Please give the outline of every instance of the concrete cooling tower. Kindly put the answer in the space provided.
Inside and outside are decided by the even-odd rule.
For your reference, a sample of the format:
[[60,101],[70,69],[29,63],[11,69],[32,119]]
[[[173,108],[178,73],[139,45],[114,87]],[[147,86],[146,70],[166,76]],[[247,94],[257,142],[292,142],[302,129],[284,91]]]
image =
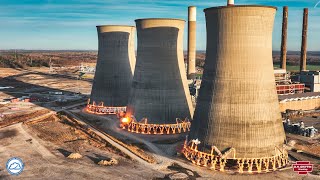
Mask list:
[[186,72],[184,64],[183,49],[183,38],[184,20],[174,19],[157,19],[140,19],[136,20],[137,35],[138,39],[137,56],[137,60],[126,116],[122,122],[127,123],[122,126],[132,132],[147,134],[171,134],[189,131],[190,124],[189,120],[192,116],[193,108],[191,103],[191,99],[187,83]]
[[207,32],[207,46],[203,77],[191,130],[183,148],[183,152],[187,159],[198,165],[221,171],[228,170],[242,172],[264,172],[273,171],[286,166],[288,156],[283,147],[285,136],[281,118],[273,71],[272,54],[272,35],[274,19],[276,11],[276,7],[247,5],[233,6],[216,7],[205,9]]
[[98,48],[98,57],[94,79],[90,99],[87,106],[87,112],[99,114],[115,114],[122,111],[126,111],[126,105],[127,105],[132,81],[135,64],[134,39],[135,33],[135,27],[131,26],[125,26],[108,25],[104,26],[97,26],[99,47]]

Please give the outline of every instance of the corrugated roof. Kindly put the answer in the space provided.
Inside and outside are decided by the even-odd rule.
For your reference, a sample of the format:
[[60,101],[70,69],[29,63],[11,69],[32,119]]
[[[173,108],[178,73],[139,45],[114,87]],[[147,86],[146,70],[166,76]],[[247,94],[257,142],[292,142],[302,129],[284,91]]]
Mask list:
[[303,99],[310,97],[315,97],[320,98],[320,92],[307,92],[305,93],[290,94],[288,95],[279,95],[278,98],[279,96],[279,101],[294,99],[304,98]]

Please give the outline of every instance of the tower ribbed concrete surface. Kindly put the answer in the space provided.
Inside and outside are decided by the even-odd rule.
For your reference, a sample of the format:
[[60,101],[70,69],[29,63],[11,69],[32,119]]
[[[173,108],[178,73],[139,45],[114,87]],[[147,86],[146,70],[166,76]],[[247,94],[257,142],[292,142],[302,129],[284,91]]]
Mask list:
[[140,19],[136,20],[137,34],[138,38],[137,57],[137,61],[133,81],[131,92],[128,105],[127,113],[134,115],[138,122],[143,118],[148,118],[148,123],[161,124],[176,124],[176,118],[184,119],[192,117],[193,108],[192,107],[190,94],[187,84],[186,73],[183,56],[183,37],[184,21],[177,19],[154,19]]
[[127,105],[132,81],[135,64],[134,39],[135,33],[135,27],[131,26],[121,26],[107,25],[105,26],[97,26],[99,46],[98,49],[98,58],[97,62],[95,75],[93,83],[90,101],[91,105],[94,101],[97,105],[102,102],[105,107],[122,107]]
[[206,18],[207,30],[207,46],[203,77],[191,130],[188,139],[192,141],[185,145],[185,156],[193,161],[200,160],[196,164],[203,165],[208,162],[204,160],[203,154],[198,156],[190,155],[196,149],[201,152],[208,153],[208,158],[218,158],[210,161],[210,167],[215,162],[222,172],[228,161],[233,159],[237,163],[239,172],[246,171],[250,172],[255,171],[259,172],[273,170],[285,166],[287,159],[287,154],[283,147],[285,136],[281,118],[273,71],[272,54],[272,34],[276,7],[253,6],[233,6],[209,8],[204,10]]

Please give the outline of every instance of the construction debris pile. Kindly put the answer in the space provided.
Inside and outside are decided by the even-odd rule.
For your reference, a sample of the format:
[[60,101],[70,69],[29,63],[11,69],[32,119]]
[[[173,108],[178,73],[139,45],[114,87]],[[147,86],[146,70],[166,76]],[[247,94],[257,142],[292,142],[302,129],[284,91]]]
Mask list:
[[111,160],[102,160],[98,162],[98,164],[104,166],[117,165],[119,163],[118,160],[117,160],[113,158],[109,159]]
[[79,159],[83,157],[81,154],[77,153],[72,153],[66,158],[73,159]]

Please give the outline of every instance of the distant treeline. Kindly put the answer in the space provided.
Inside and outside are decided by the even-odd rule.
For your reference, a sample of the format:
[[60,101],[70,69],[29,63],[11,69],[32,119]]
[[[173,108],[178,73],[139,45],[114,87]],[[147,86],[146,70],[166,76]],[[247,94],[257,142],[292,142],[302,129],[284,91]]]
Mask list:
[[[48,67],[50,66],[50,62],[55,66],[78,66],[82,63],[95,63],[97,58],[97,51],[93,50],[0,50],[0,67],[18,68],[29,67],[39,67],[43,66]],[[300,65],[300,51],[287,51],[287,65],[296,66]],[[309,51],[307,55],[307,65],[313,65],[320,66],[320,51]],[[197,51],[196,62],[197,67],[203,67],[206,56],[205,51],[201,50]],[[275,65],[279,65],[280,61],[280,51],[273,51],[273,61]],[[185,62],[187,60],[187,51],[184,51]]]
[[10,50],[0,50],[0,54],[3,53],[1,54],[14,53],[50,53],[59,52],[57,53],[66,52],[97,52],[97,50],[31,50],[17,49],[14,49]]
[[81,63],[92,63],[96,62],[97,56],[97,52],[89,51],[29,51],[25,50],[23,51],[0,51],[0,67],[14,68],[33,67],[50,67],[50,65],[55,67],[70,66],[80,66]]
[[33,59],[20,54],[16,54],[18,55],[0,55],[0,67],[9,68],[23,68],[27,66],[28,67],[43,67],[41,66],[49,67],[49,62],[48,60],[38,59]]
[[[320,56],[320,51],[309,51],[308,50],[307,55],[314,56]],[[300,55],[300,51],[287,51],[287,55]],[[273,55],[280,55],[280,51],[273,51]]]
[[[15,49],[12,49],[8,50],[0,50],[0,55],[10,53],[8,54],[15,53],[56,53],[73,52],[83,52],[81,53],[85,52],[96,53],[99,51],[95,50],[33,50]],[[308,51],[307,54],[310,55],[316,56],[320,56],[320,51]],[[300,51],[287,51],[287,54],[290,55],[300,55]],[[273,55],[280,55],[280,51],[272,51]],[[204,50],[199,50],[196,52],[202,54],[207,52]],[[184,50],[185,55],[187,52],[187,50]]]

